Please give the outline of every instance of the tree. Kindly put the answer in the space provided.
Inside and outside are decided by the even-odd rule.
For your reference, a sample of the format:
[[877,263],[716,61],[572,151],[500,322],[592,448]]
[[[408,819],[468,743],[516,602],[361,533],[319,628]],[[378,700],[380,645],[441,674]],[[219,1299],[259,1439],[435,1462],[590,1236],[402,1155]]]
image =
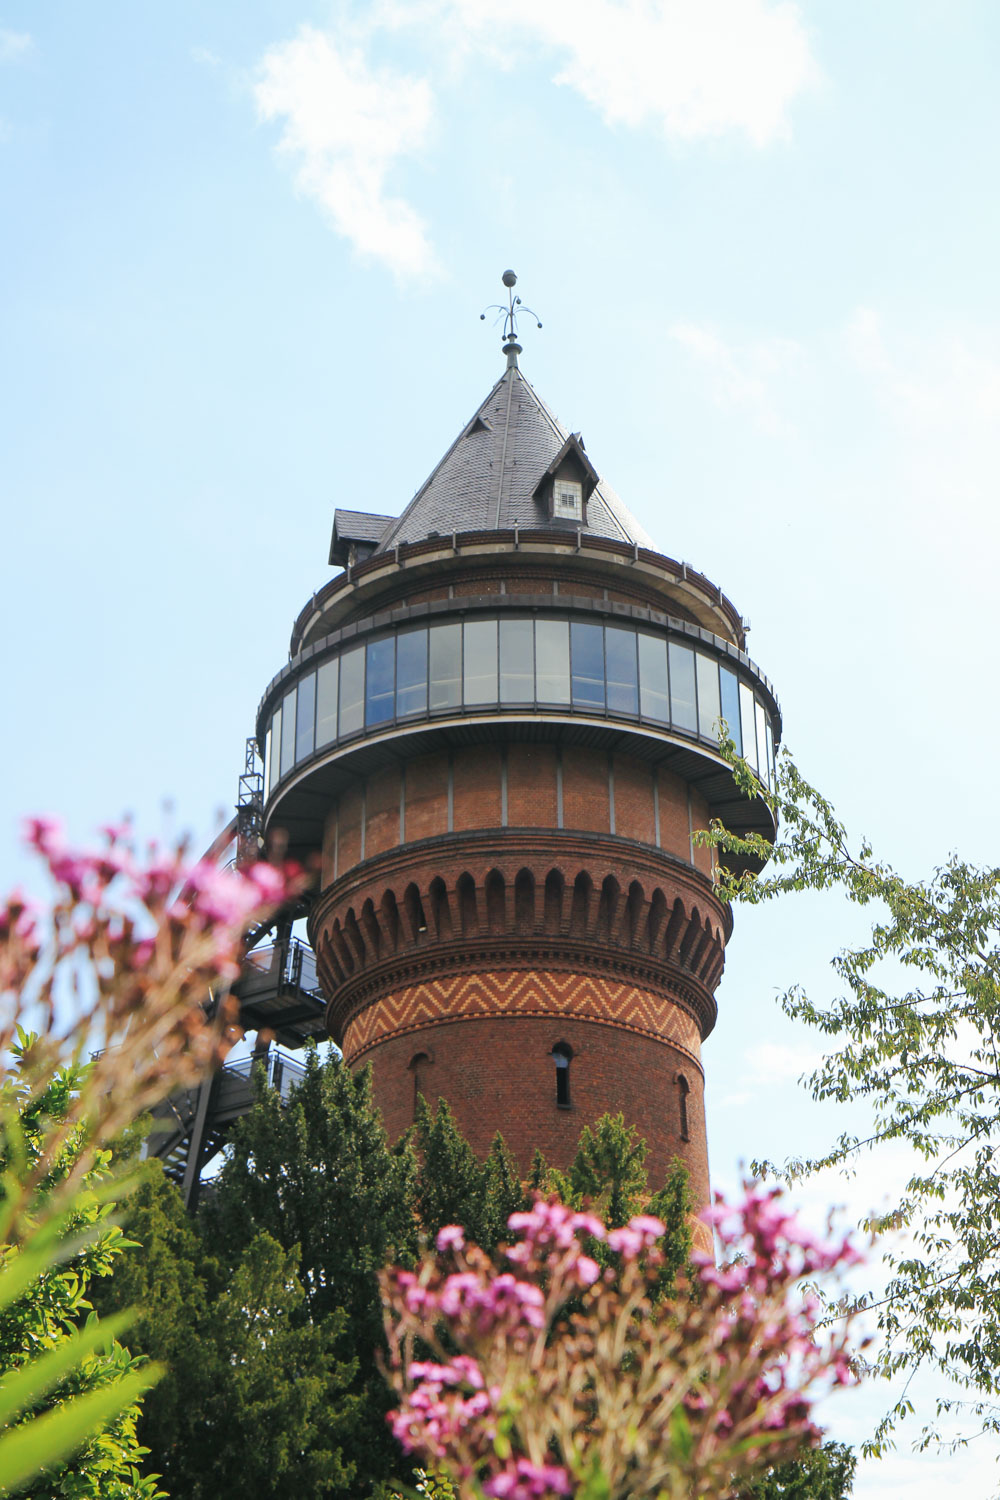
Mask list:
[[372,1100],[370,1070],[354,1074],[333,1055],[322,1061],[314,1046],[307,1051],[305,1074],[286,1105],[258,1076],[258,1096],[253,1110],[239,1122],[213,1194],[202,1215],[200,1231],[232,1275],[256,1234],[264,1230],[288,1254],[295,1253],[303,1298],[294,1320],[327,1330],[334,1319],[341,1360],[353,1362],[353,1375],[343,1392],[355,1413],[341,1437],[343,1464],[354,1469],[358,1489],[399,1472],[401,1460],[384,1420],[391,1401],[376,1364],[383,1337],[377,1273],[389,1260],[412,1261],[418,1245],[414,1207],[416,1163],[407,1140],[393,1151]]
[[830,1442],[805,1452],[797,1459],[774,1466],[762,1476],[740,1490],[737,1500],[847,1500],[852,1493],[857,1460],[851,1449],[840,1443]]
[[355,1493],[353,1468],[342,1452],[357,1417],[358,1398],[350,1393],[356,1363],[340,1358],[346,1320],[340,1311],[315,1321],[303,1316],[304,1293],[295,1252],[287,1252],[265,1229],[251,1235],[235,1265],[227,1266],[185,1211],[179,1192],[164,1178],[159,1163],[151,1163],[130,1207],[129,1226],[143,1253],[125,1258],[110,1286],[104,1307],[133,1303],[142,1308],[132,1333],[133,1345],[163,1363],[167,1372],[144,1405],[140,1430],[171,1493],[193,1500],[237,1500],[249,1491],[263,1500],[296,1492],[318,1497]]
[[[1000,1432],[1000,1003],[1000,869],[979,869],[954,856],[924,880],[906,880],[864,841],[853,842],[829,803],[803,779],[787,752],[780,757],[776,789],[766,794],[729,745],[727,754],[747,795],[766,795],[779,820],[780,835],[773,847],[757,836],[740,837],[718,826],[709,833],[722,863],[720,889],[726,899],[757,903],[797,892],[834,890],[873,913],[867,940],[834,956],[832,966],[845,992],[829,1006],[815,1005],[799,987],[781,997],[783,1009],[831,1039],[834,1049],[806,1082],[815,1099],[865,1105],[874,1123],[864,1134],[844,1133],[822,1157],[785,1164],[790,1179],[850,1161],[893,1140],[908,1144],[926,1165],[912,1174],[894,1209],[872,1226],[877,1230],[906,1228],[908,1248],[884,1250],[889,1277],[885,1292],[871,1298],[883,1337],[874,1365],[885,1378],[905,1377],[907,1386],[866,1447],[878,1453],[894,1425],[913,1410],[907,1392],[909,1377],[922,1365],[931,1366],[971,1394],[964,1400],[943,1396],[936,1415],[963,1406],[987,1429]],[[769,862],[761,875],[726,873],[726,858],[731,855]],[[923,1430],[923,1443],[937,1436],[933,1420]]]

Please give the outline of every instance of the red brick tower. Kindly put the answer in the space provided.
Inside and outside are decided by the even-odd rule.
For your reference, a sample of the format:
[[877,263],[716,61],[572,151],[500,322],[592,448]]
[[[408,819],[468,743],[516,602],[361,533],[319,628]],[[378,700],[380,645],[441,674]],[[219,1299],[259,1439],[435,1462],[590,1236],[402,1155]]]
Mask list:
[[716,814],[734,826],[774,833],[766,804],[740,799],[716,745],[720,716],[763,781],[769,778],[781,720],[771,686],[746,655],[741,617],[716,584],[658,552],[591,462],[579,434],[566,433],[521,374],[512,337],[503,375],[400,518],[337,510],[330,559],[344,569],[311,599],[293,626],[290,662],[267,688],[256,725],[265,761],[265,825],[286,833],[292,853],[322,852],[322,877],[308,923],[328,1004],[328,1028],[351,1066],[373,1061],[376,1096],[392,1136],[412,1122],[417,1092],[448,1099],[472,1144],[483,1155],[498,1128],[525,1168],[537,1145],[554,1164],[567,1165],[583,1123],[620,1109],[648,1140],[654,1178],[680,1155],[702,1199],[708,1192],[701,1045],[716,1021],[715,998],[732,919],[713,894],[711,855],[693,837]]

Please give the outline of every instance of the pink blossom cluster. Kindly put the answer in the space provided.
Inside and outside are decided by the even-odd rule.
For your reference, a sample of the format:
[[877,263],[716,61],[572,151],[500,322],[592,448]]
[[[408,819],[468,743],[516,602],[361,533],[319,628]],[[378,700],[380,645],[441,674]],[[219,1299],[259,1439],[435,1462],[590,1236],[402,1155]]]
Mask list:
[[[169,938],[174,949],[183,935],[211,938],[204,957],[220,979],[232,980],[238,971],[236,952],[240,938],[253,918],[285,900],[302,873],[295,867],[277,868],[263,861],[242,872],[221,868],[208,860],[189,862],[183,845],[165,852],[150,844],[144,859],[138,859],[128,839],[129,827],[110,825],[101,830],[107,844],[97,852],[67,849],[61,825],[51,818],[34,817],[25,821],[26,842],[41,856],[62,896],[56,907],[64,936],[83,946],[94,942],[104,920],[104,933],[114,950],[114,957],[139,971],[155,957],[157,939]],[[136,933],[135,919],[150,932]]]
[[[814,1401],[826,1388],[853,1380],[847,1327],[817,1334],[819,1304],[802,1279],[843,1270],[860,1258],[846,1238],[823,1243],[803,1231],[776,1193],[748,1185],[743,1203],[731,1208],[720,1202],[704,1216],[718,1232],[723,1264],[702,1253],[692,1257],[691,1282],[663,1297],[661,1283],[663,1222],[650,1215],[636,1215],[624,1227],[608,1230],[598,1217],[543,1198],[507,1221],[514,1238],[495,1261],[467,1242],[460,1226],[447,1226],[417,1272],[389,1269],[382,1279],[391,1362],[388,1373],[401,1401],[389,1420],[406,1450],[427,1457],[450,1473],[462,1496],[528,1498],[569,1495],[599,1457],[609,1499],[642,1492],[643,1474],[651,1492],[714,1496],[769,1461],[779,1461],[820,1436],[810,1417]],[[586,1249],[595,1239],[613,1252],[603,1271]],[[440,1356],[436,1361],[416,1360],[411,1352],[417,1340]],[[676,1455],[677,1420],[691,1432],[682,1457]]]
[[132,845],[127,826],[102,829],[103,845],[85,852],[68,847],[61,826],[50,818],[32,818],[25,825],[26,842],[44,860],[55,894],[47,910],[36,910],[17,892],[0,909],[0,1054],[13,1043],[19,1027],[33,1034],[20,1071],[40,1091],[68,1057],[78,1057],[82,1046],[100,1053],[87,1085],[64,1124],[65,1133],[86,1119],[91,1141],[111,1138],[121,1126],[173,1089],[185,1087],[223,1057],[234,1039],[232,1007],[218,998],[239,971],[246,930],[302,889],[301,871],[258,863],[246,872],[223,870],[206,861],[190,862],[184,844],[164,852],[152,844],[141,857]]

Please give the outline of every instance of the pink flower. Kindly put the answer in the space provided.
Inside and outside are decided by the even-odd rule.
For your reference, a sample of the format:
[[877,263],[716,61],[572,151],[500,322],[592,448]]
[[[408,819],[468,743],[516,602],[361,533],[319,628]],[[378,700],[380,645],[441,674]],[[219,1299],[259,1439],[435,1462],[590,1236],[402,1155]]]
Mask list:
[[592,1258],[581,1255],[576,1261],[575,1270],[576,1276],[583,1286],[593,1285],[600,1275],[600,1267]]
[[506,1468],[487,1482],[483,1488],[483,1493],[498,1500],[535,1500],[535,1497],[568,1496],[572,1491],[570,1478],[564,1467],[551,1465],[535,1465],[523,1458],[517,1460],[513,1468]]
[[436,1240],[436,1249],[441,1253],[451,1250],[457,1251],[463,1249],[465,1244],[464,1230],[459,1226],[453,1224],[442,1228],[438,1233]]

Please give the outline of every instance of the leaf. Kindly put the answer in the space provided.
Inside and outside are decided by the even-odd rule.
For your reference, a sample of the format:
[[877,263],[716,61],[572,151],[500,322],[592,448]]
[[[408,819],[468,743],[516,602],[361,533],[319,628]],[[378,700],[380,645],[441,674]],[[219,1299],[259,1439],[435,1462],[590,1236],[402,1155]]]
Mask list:
[[690,1423],[686,1413],[681,1405],[677,1405],[671,1414],[670,1421],[670,1434],[674,1449],[682,1463],[688,1463],[692,1454],[694,1445],[694,1441]]
[[100,1322],[93,1318],[85,1328],[18,1369],[0,1378],[0,1425],[6,1425],[23,1410],[39,1401],[68,1374],[79,1366],[87,1355],[116,1338],[133,1320],[133,1313],[123,1313]]
[[31,1478],[67,1457],[124,1410],[159,1379],[163,1371],[161,1366],[148,1365],[107,1386],[78,1397],[43,1415],[8,1431],[0,1439],[0,1495],[12,1495]]

